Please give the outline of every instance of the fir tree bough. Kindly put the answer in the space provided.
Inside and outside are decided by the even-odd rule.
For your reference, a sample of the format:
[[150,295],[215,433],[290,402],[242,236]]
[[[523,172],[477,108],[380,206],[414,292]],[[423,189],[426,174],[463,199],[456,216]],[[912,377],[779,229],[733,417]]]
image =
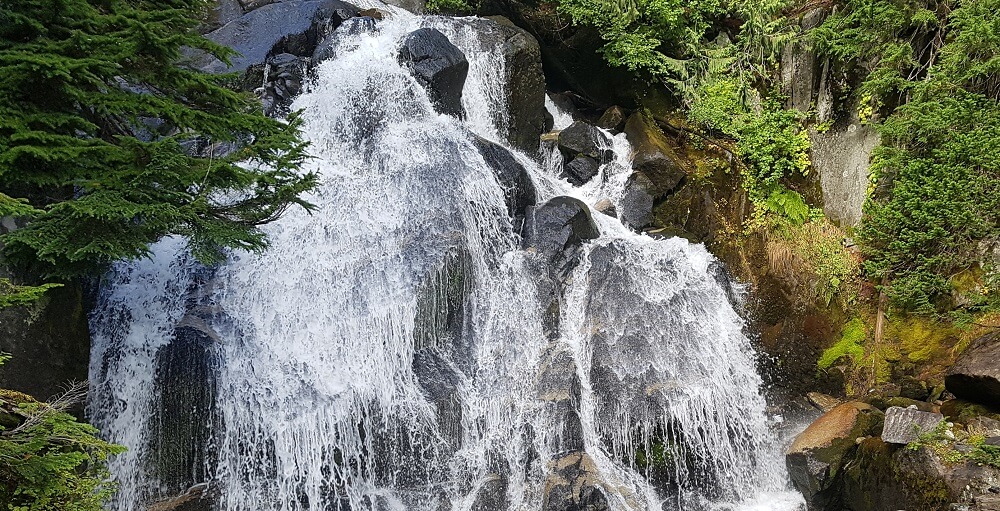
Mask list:
[[[123,447],[107,443],[97,437],[97,430],[90,425],[76,421],[66,410],[84,398],[86,393],[86,385],[76,385],[50,403],[37,402],[29,396],[15,391],[0,389],[0,511],[100,511],[115,491],[115,484],[110,482],[106,464],[108,456],[124,452]],[[0,366],[10,358],[0,353]]]
[[[299,196],[316,184],[316,175],[298,172],[306,156],[294,116],[288,123],[265,117],[254,97],[225,88],[227,77],[210,75],[181,66],[184,48],[207,51],[225,59],[230,51],[198,35],[197,26],[210,3],[206,0],[21,0],[0,3],[0,215],[27,218],[28,226],[0,237],[8,261],[49,278],[67,278],[95,272],[112,261],[145,256],[148,245],[166,235],[186,235],[196,256],[210,262],[220,259],[225,248],[261,249],[267,244],[259,226],[278,217],[289,205],[311,206]],[[228,155],[193,149],[230,142],[239,148]]]

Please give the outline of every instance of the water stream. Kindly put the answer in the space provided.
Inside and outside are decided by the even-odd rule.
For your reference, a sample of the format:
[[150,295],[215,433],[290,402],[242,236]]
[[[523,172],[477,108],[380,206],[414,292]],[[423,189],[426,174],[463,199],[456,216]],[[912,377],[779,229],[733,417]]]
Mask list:
[[[787,489],[780,444],[766,415],[751,347],[736,309],[741,291],[727,282],[716,259],[701,245],[635,234],[610,215],[591,212],[602,234],[583,247],[558,299],[558,331],[551,331],[539,254],[523,249],[500,184],[475,144],[475,135],[499,143],[507,120],[502,100],[507,74],[497,49],[480,40],[474,26],[446,18],[418,17],[395,10],[375,31],[344,41],[333,58],[317,66],[315,81],[293,106],[304,109],[305,131],[322,185],[307,198],[319,208],[312,214],[294,209],[266,228],[272,247],[262,254],[236,253],[220,268],[203,268],[189,256],[180,238],[158,242],[150,259],[117,265],[104,284],[93,317],[90,418],[109,438],[130,448],[110,464],[121,491],[112,509],[137,511],[196,482],[210,481],[222,511],[389,510],[541,510],[566,464],[575,460],[612,510],[795,510],[802,498]],[[425,91],[395,59],[401,39],[425,25],[439,29],[470,58],[464,97],[465,120],[436,114]],[[559,154],[515,155],[534,180],[540,201],[559,195],[573,196],[592,206],[602,199],[617,201],[630,170],[629,144],[621,134],[610,142],[615,155],[592,182],[577,188],[558,178]]]

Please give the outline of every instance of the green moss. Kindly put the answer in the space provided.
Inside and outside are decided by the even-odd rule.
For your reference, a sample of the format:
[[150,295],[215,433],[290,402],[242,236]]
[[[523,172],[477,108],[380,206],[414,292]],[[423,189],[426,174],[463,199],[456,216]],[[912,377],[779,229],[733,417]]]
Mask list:
[[941,323],[925,317],[911,316],[890,319],[887,332],[891,338],[898,340],[903,355],[910,361],[916,363],[927,363],[947,356],[947,351],[955,337],[953,327],[949,324]]
[[867,330],[865,325],[860,318],[855,318],[846,324],[841,334],[840,340],[835,344],[823,352],[817,364],[822,369],[828,369],[836,362],[847,355],[854,362],[860,361],[865,355],[863,344],[867,336]]

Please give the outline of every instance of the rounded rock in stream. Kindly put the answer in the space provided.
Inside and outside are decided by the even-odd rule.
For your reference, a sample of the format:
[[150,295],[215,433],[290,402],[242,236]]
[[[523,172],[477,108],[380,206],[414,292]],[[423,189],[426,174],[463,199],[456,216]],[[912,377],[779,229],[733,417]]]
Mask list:
[[473,143],[504,189],[504,194],[510,216],[516,221],[523,219],[527,208],[536,204],[536,188],[529,173],[522,164],[518,162],[512,153],[504,147],[477,136],[472,139]]
[[583,155],[594,159],[605,160],[613,157],[613,152],[609,148],[611,144],[609,138],[597,128],[583,121],[576,121],[559,133],[558,140],[559,148],[567,160]]
[[858,438],[879,434],[885,417],[882,412],[867,404],[859,402],[849,402],[840,405],[823,415],[797,436],[786,452],[786,462],[789,474],[796,489],[803,493],[811,509],[825,509],[826,505],[836,498],[841,484],[840,474],[848,459],[848,455],[855,447]]
[[598,161],[590,157],[581,155],[564,165],[563,175],[568,181],[576,186],[581,186],[589,181],[599,173],[600,165]]
[[567,253],[587,240],[599,237],[599,231],[591,215],[589,208],[581,201],[572,197],[558,196],[547,201],[536,207],[528,208],[525,223],[524,243],[526,247],[538,249],[549,261],[557,261],[569,258]]
[[469,70],[469,63],[464,53],[448,40],[446,36],[438,30],[430,28],[422,28],[407,35],[400,50],[400,59],[419,83],[427,89],[435,107],[439,112],[461,118],[463,112],[462,101],[462,92]]

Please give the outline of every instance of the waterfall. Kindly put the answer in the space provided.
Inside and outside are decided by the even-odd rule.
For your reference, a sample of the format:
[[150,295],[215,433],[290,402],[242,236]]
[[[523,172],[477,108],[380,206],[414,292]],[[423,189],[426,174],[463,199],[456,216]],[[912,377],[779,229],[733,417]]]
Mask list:
[[[545,292],[546,269],[535,252],[522,249],[519,229],[510,219],[502,185],[478,148],[476,136],[500,143],[508,106],[501,103],[507,75],[497,51],[479,40],[473,26],[447,18],[417,17],[396,10],[372,31],[341,42],[333,59],[320,63],[308,91],[296,100],[321,184],[308,198],[317,211],[293,210],[265,228],[272,246],[261,254],[235,253],[218,269],[199,266],[176,237],[155,244],[150,259],[118,264],[104,281],[94,314],[89,415],[109,439],[130,449],[111,461],[111,472],[122,488],[111,509],[137,511],[196,482],[210,482],[220,510],[542,510],[566,464],[574,461],[612,510],[693,509],[794,510],[802,500],[787,490],[782,457],[767,416],[751,347],[732,301],[741,292],[730,288],[716,260],[701,245],[634,234],[613,217],[592,211],[601,237],[584,244],[556,302]],[[426,92],[395,58],[403,36],[428,25],[440,30],[470,58],[470,71],[463,95],[464,121],[436,113]],[[557,178],[558,153],[514,156],[530,173],[541,200],[570,195],[592,206],[602,199],[617,201],[630,170],[628,141],[621,135],[609,139],[615,156],[592,182],[577,188]]]

